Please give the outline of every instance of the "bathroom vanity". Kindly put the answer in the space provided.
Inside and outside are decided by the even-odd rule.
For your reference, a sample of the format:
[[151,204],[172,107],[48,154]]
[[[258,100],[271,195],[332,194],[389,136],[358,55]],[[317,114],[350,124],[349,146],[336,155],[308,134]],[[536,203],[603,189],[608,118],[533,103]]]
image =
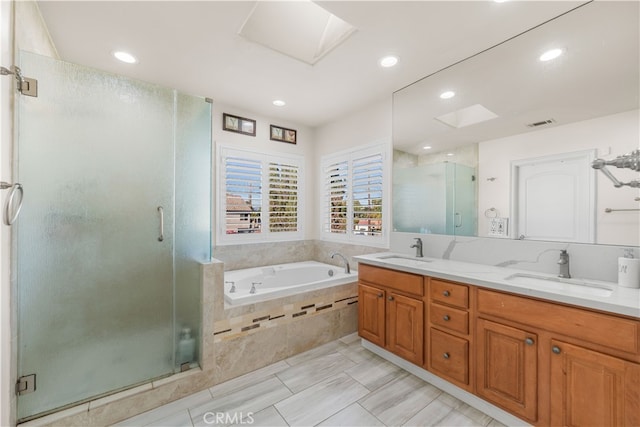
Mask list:
[[621,288],[602,282],[558,281],[553,276],[483,265],[386,253],[356,257],[359,262],[359,333],[369,348],[380,349],[379,355],[395,361],[395,355],[421,369],[408,369],[428,380],[432,374],[446,381],[447,391],[473,405],[479,398],[530,424],[539,425],[640,425],[640,290]]

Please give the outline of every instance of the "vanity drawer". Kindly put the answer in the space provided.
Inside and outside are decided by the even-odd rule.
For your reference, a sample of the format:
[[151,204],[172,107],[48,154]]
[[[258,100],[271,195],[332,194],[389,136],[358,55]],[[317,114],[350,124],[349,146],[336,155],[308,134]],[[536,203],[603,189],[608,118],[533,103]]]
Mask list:
[[468,312],[439,304],[432,303],[429,307],[430,322],[434,325],[464,334],[469,334],[469,316]]
[[462,308],[469,308],[469,291],[468,286],[431,278],[430,283],[430,296],[431,300]]
[[446,378],[452,379],[463,384],[469,384],[469,342],[464,339],[456,337],[433,328],[430,329],[430,368],[437,374]]
[[424,296],[423,276],[368,265],[360,263],[358,271],[359,279],[371,283],[376,284],[399,291],[420,296]]
[[636,355],[640,354],[640,321],[633,319],[615,316],[579,308],[561,305],[494,291],[478,289],[477,296],[477,306],[479,312],[566,335],[589,342]]

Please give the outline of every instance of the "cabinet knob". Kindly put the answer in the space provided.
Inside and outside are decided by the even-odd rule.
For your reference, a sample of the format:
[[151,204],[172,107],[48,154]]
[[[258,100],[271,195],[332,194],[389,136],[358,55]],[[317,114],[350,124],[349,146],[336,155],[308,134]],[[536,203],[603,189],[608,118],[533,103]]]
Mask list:
[[525,344],[530,346],[534,344],[534,340],[531,338],[526,338],[525,340]]
[[552,352],[555,354],[559,354],[561,353],[561,349],[557,346],[553,346],[552,348]]
[[378,298],[382,298],[383,297],[383,293],[379,293],[377,294]]
[[443,296],[448,297],[450,296],[450,292],[447,290],[446,290],[443,292]]
[[443,318],[444,321],[449,321],[450,319],[451,318],[447,315],[444,315]]
[[443,355],[444,360],[445,359],[449,359],[450,357],[449,353],[445,352]]
[[394,297],[393,296],[389,296],[388,299],[389,301],[393,301],[394,299]]

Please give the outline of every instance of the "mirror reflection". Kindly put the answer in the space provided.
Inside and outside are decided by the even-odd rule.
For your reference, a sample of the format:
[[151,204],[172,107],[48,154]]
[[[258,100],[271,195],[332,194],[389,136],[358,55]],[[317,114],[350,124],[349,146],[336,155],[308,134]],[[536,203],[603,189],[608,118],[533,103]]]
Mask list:
[[[640,85],[639,2],[591,2],[488,50],[427,77],[395,93],[393,97],[393,212],[394,230],[408,232],[629,245],[640,245],[640,192],[638,188],[616,188],[608,178],[590,166],[595,159],[612,159],[638,149],[640,138],[639,101]],[[626,182],[638,179],[638,171],[613,168],[618,179]]]

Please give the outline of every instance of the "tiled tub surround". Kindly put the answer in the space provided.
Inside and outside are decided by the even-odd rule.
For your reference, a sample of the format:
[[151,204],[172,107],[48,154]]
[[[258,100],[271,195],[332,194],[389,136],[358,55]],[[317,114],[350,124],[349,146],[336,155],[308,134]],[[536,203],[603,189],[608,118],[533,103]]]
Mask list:
[[214,323],[213,345],[215,350],[215,358],[214,365],[216,382],[224,381],[238,376],[336,339],[357,330],[357,282],[351,283],[237,307],[225,308],[223,317]]
[[[137,414],[153,409],[238,376],[277,362],[354,332],[357,328],[357,282],[351,283],[257,303],[225,308],[223,292],[225,264],[217,259],[201,267],[202,335],[200,362],[201,367],[142,385],[21,424],[21,426],[81,426],[85,427],[110,425]],[[306,245],[302,242],[298,249]]]
[[215,246],[213,252],[217,259],[224,262],[226,271],[271,265],[312,260],[341,267],[341,260],[337,257],[333,259],[329,256],[334,252],[338,252],[346,256],[353,268],[357,264],[351,259],[354,256],[386,251],[388,249],[366,246],[329,242],[318,240],[305,240],[303,241],[277,242],[251,244],[249,248],[245,245],[231,245]]

